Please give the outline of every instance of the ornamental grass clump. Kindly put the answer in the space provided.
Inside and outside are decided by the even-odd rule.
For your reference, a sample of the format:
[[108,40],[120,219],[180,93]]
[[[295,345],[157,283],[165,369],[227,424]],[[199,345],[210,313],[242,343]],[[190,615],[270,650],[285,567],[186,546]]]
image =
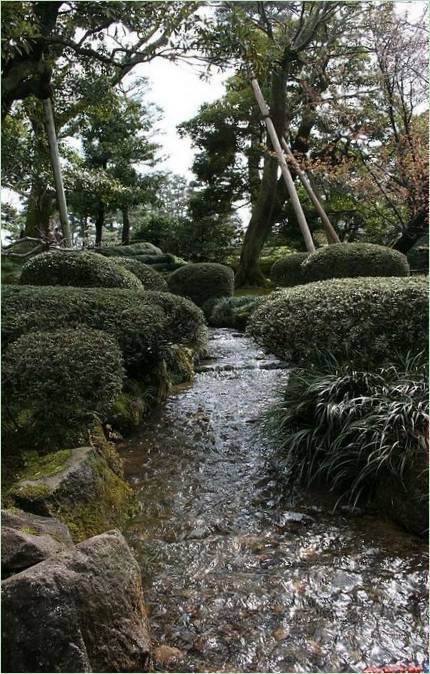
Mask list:
[[124,379],[123,355],[116,339],[105,332],[80,327],[44,332],[30,332],[20,337],[5,349],[2,363],[4,394],[9,416],[17,412],[17,417],[23,417],[22,410],[26,410],[26,424],[30,427],[35,444],[43,448],[60,446],[65,442],[79,442],[83,433],[95,416],[104,419],[109,413],[116,398],[121,392]]
[[130,271],[97,254],[88,252],[46,252],[38,255],[29,260],[23,267],[20,279],[20,283],[24,285],[37,285],[87,287],[124,288],[135,289],[143,287],[141,281]]
[[309,255],[303,262],[301,267],[305,283],[335,278],[372,277],[401,277],[410,275],[409,265],[405,255],[389,247],[367,243],[340,243],[324,247]]
[[168,288],[167,283],[163,276],[149,265],[142,262],[139,259],[131,257],[112,257],[111,261],[133,273],[141,282],[144,288],[148,290],[164,291],[167,292]]
[[356,363],[379,362],[386,359],[393,352],[423,351],[427,349],[428,339],[428,287],[425,279],[417,277],[404,278],[373,278],[337,279],[303,285],[274,293],[254,312],[248,325],[249,334],[262,346],[282,359],[300,363],[310,363],[320,350],[329,351],[335,356]]
[[338,361],[331,355],[319,355],[319,362],[312,367],[296,369],[291,374],[281,399],[267,416],[266,425],[276,444],[278,469],[288,481],[307,485],[324,483],[340,494],[339,502],[366,504],[388,485],[392,491],[391,498],[401,491],[402,500],[413,499],[419,514],[414,513],[414,522],[401,522],[419,533],[425,528],[428,514],[427,498],[428,494],[428,369],[426,353],[400,355],[393,361],[374,369],[356,369],[348,363]]
[[168,279],[169,290],[175,294],[190,298],[197,306],[202,306],[209,298],[216,297],[232,296],[234,291],[234,273],[231,268],[221,264],[215,263],[195,263],[193,264],[188,264],[178,269],[171,274]]
[[271,268],[270,275],[270,279],[276,286],[289,287],[305,283],[302,267],[302,263],[307,259],[309,253],[293,253],[275,262]]

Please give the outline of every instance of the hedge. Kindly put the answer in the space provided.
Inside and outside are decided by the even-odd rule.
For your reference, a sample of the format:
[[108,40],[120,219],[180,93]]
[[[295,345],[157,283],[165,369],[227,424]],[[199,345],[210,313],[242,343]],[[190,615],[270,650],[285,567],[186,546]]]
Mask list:
[[226,266],[216,263],[196,263],[187,265],[178,269],[170,275],[168,281],[169,289],[176,294],[188,297],[200,307],[211,297],[220,297],[233,295],[234,289],[234,274],[232,269]]
[[305,282],[318,281],[333,278],[374,277],[386,277],[395,276],[399,277],[408,276],[410,272],[407,258],[399,252],[388,247],[365,243],[356,243],[346,244],[340,243],[324,247],[311,254],[302,262],[302,269]]
[[138,288],[143,286],[136,276],[126,269],[119,266],[99,255],[88,252],[59,252],[53,253],[47,252],[36,256],[27,262],[23,267],[20,282],[25,285],[55,285],[81,287]]
[[162,255],[161,249],[149,242],[140,242],[127,245],[109,246],[101,247],[96,251],[107,257],[114,256],[118,256],[133,257],[137,255]]
[[140,293],[144,302],[157,305],[161,307],[165,313],[166,317],[166,324],[164,330],[167,339],[170,343],[180,344],[191,347],[198,352],[204,352],[207,345],[207,330],[204,316],[201,309],[188,299],[168,292],[146,291]]
[[304,362],[311,360],[322,350],[331,352],[335,356],[359,362],[388,357],[393,351],[405,352],[409,350],[413,352],[425,350],[428,340],[428,288],[425,280],[417,277],[403,279],[397,278],[378,278],[338,279],[304,285],[275,293],[254,312],[248,327],[249,332],[259,344],[283,359]]
[[207,313],[208,322],[211,326],[218,327],[227,327],[241,330],[245,328],[252,314],[266,297],[246,296],[239,296],[237,297],[227,297],[210,300],[205,306]]
[[150,291],[135,291],[116,289],[82,289],[75,288],[16,286],[6,286],[2,294],[2,333],[5,346],[21,335],[34,330],[53,330],[59,327],[84,326],[101,329],[116,337],[121,347],[128,372],[137,379],[142,371],[159,360],[167,343],[183,344],[204,351],[207,336],[204,317],[200,309],[187,299],[164,292]]
[[105,332],[83,328],[69,328],[50,332],[30,332],[20,337],[6,349],[3,358],[3,380],[5,393],[11,406],[28,410],[31,415],[31,424],[37,440],[48,446],[66,437],[70,440],[74,433],[81,433],[95,413],[105,418],[122,389],[124,374],[122,355],[117,340]]
[[284,258],[281,259],[274,263],[270,272],[270,277],[273,283],[279,286],[289,287],[305,283],[302,267],[301,265],[308,256],[308,253],[293,253]]
[[167,291],[168,289],[167,283],[160,273],[155,270],[148,265],[135,258],[121,257],[112,257],[111,260],[115,263],[126,269],[135,275],[141,282],[144,288],[150,290]]
[[167,318],[162,308],[150,301],[146,302],[142,294],[130,290],[89,288],[85,289],[54,286],[5,286],[2,295],[2,332],[4,346],[30,331],[49,331],[61,328],[84,327],[103,330],[117,339],[122,351],[128,373],[137,378],[158,361],[165,341],[165,330],[167,323]]

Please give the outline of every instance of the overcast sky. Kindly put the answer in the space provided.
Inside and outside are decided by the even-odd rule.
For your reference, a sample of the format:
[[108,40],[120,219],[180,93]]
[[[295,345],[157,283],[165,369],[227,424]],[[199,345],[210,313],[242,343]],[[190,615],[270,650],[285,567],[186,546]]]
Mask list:
[[[163,162],[163,167],[188,178],[192,178],[191,167],[194,153],[189,138],[181,139],[176,130],[177,125],[189,119],[195,115],[202,104],[212,102],[224,94],[225,90],[224,83],[231,73],[223,74],[213,74],[209,82],[201,80],[197,71],[185,63],[177,64],[158,58],[148,64],[143,64],[135,69],[135,73],[148,78],[151,88],[148,94],[148,100],[156,103],[163,111],[163,118],[158,125],[161,133],[156,135],[155,139],[162,147],[161,154],[167,155],[167,159]],[[397,9],[402,12],[407,12],[411,19],[416,19],[421,15],[428,2],[423,1],[414,1],[410,2],[396,2]]]

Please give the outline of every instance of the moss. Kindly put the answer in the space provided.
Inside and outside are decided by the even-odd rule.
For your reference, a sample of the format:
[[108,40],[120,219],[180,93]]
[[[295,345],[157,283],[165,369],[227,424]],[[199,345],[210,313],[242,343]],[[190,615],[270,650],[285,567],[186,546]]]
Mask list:
[[193,350],[186,347],[175,345],[171,347],[167,360],[167,368],[170,382],[175,385],[191,382],[193,381],[194,375]]
[[12,486],[6,496],[8,497],[24,503],[28,502],[35,503],[39,501],[42,501],[51,495],[51,489],[47,484],[34,482],[36,483],[26,482],[28,483],[19,483]]
[[112,418],[112,424],[121,432],[129,432],[139,427],[143,417],[148,408],[143,399],[136,396],[128,392],[122,392],[116,399],[113,405]]
[[23,452],[24,469],[18,475],[18,480],[37,480],[44,477],[48,477],[56,474],[65,469],[67,463],[71,456],[71,450],[66,449],[40,456],[36,451]]
[[137,504],[134,493],[130,486],[110,469],[101,457],[97,457],[91,460],[91,466],[96,476],[98,497],[88,502],[71,503],[66,501],[53,503],[53,515],[68,526],[74,542],[78,542],[90,537],[101,533],[112,528],[122,528],[128,518],[136,512]]
[[36,536],[38,536],[42,535],[40,531],[39,531],[34,528],[26,526],[19,529],[19,531],[25,534]]

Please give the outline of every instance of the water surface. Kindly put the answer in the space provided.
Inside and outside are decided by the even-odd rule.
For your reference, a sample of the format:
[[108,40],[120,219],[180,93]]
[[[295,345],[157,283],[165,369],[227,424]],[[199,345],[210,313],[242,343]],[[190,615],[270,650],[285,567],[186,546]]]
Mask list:
[[154,640],[183,650],[184,659],[170,667],[173,672],[225,671],[230,672],[353,672],[394,663],[423,664],[427,659],[427,614],[426,591],[428,560],[425,543],[380,519],[343,512],[332,514],[325,494],[283,494],[270,469],[271,446],[255,433],[262,413],[272,403],[281,384],[287,380],[288,370],[278,360],[264,354],[248,339],[229,330],[219,329],[211,332],[210,349],[212,359],[204,362],[192,386],[184,388],[146,419],[143,428],[122,449],[127,477],[137,490],[141,510],[127,533],[141,565]]

